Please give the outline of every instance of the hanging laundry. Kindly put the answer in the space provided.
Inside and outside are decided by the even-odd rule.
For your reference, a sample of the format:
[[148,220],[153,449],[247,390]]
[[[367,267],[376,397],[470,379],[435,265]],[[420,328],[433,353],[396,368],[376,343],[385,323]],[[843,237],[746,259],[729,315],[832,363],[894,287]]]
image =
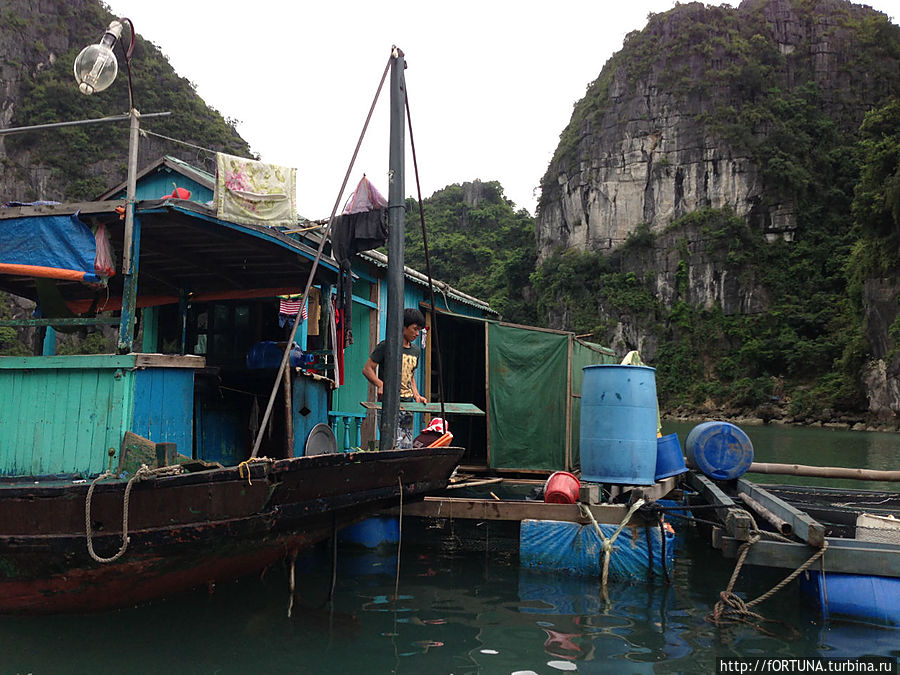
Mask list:
[[241,224],[251,224],[297,226],[296,197],[296,169],[251,160],[220,153],[216,153],[217,171],[214,200],[216,205],[218,218]]
[[364,174],[357,187],[346,203],[342,215],[336,218],[333,224],[331,233],[333,258],[339,262],[340,272],[337,288],[338,305],[343,312],[342,316],[345,327],[343,334],[345,347],[353,343],[352,330],[352,274],[350,260],[355,253],[373,249],[385,244],[388,235],[387,218],[387,201],[383,196],[371,183]]
[[307,320],[308,316],[306,305],[302,301],[302,294],[296,295],[278,295],[279,301],[279,326],[283,328],[287,325],[292,325],[297,315],[301,314],[301,321]]
[[307,304],[308,308],[308,318],[307,335],[312,336],[318,336],[320,332],[319,326],[321,314],[320,293],[318,288],[312,287],[310,291]]

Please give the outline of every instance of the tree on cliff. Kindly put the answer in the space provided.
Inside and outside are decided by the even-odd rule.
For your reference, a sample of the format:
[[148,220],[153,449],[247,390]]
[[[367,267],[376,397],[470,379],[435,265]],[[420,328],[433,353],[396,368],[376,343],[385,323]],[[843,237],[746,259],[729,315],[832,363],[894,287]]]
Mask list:
[[[537,321],[531,294],[529,276],[534,269],[536,257],[533,218],[524,210],[515,211],[515,205],[504,196],[502,186],[497,181],[475,182],[450,185],[422,201],[433,276],[489,303],[507,322],[533,324]],[[426,268],[418,205],[414,199],[407,202],[406,259],[409,265],[423,272]]]

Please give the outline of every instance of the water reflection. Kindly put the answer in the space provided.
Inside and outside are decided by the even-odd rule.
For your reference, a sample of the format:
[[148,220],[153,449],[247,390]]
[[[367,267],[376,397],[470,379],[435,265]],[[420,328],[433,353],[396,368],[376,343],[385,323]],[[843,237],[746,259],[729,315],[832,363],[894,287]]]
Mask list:
[[[880,470],[896,470],[898,453],[900,449],[900,434],[881,432],[861,432],[822,428],[790,427],[775,425],[748,425],[740,426],[753,443],[755,461],[764,462],[875,469]],[[761,483],[836,486],[858,489],[868,489],[898,491],[898,484],[872,481],[842,480],[761,474],[747,474],[748,478]],[[688,435],[696,424],[666,421],[663,425],[663,433],[678,433],[683,448]]]
[[[516,529],[498,524],[457,522],[431,530],[425,524],[418,530],[405,520],[399,580],[396,549],[380,552],[340,550],[333,604],[328,602],[332,576],[328,546],[298,560],[297,587],[291,618],[287,567],[274,566],[266,575],[187,594],[138,608],[90,616],[0,617],[0,672],[83,673],[110,672],[147,673],[333,673],[488,674],[577,672],[582,673],[714,673],[716,656],[804,657],[878,655],[900,657],[900,631],[841,623],[824,624],[791,586],[757,607],[764,616],[784,622],[784,629],[769,637],[745,625],[721,630],[705,620],[729,580],[735,561],[725,560],[690,526],[681,527],[672,585],[610,585],[608,603],[603,600],[597,582],[519,569],[516,553]],[[898,435],[806,430],[795,440],[781,437],[780,429],[748,428],[760,460],[849,465],[852,457],[882,457],[873,468],[891,468]],[[771,589],[786,573],[744,567],[735,590],[749,600]],[[798,446],[805,454],[776,455]]]

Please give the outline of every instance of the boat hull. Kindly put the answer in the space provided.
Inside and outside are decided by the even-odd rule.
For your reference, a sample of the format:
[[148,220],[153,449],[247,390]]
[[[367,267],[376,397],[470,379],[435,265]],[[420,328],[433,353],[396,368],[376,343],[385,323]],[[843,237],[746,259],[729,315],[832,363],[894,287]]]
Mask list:
[[[464,451],[460,448],[323,455],[251,465],[249,476],[233,467],[134,482],[129,499],[129,539],[126,553],[112,563],[96,562],[88,552],[84,516],[89,484],[69,481],[7,482],[0,484],[0,510],[5,514],[0,525],[0,613],[88,612],[130,606],[195,587],[229,580],[260,570],[332,536],[337,530],[398,502],[402,490],[404,501],[443,488]],[[126,480],[98,482],[91,497],[92,544],[97,557],[111,558],[122,546],[122,521]]]

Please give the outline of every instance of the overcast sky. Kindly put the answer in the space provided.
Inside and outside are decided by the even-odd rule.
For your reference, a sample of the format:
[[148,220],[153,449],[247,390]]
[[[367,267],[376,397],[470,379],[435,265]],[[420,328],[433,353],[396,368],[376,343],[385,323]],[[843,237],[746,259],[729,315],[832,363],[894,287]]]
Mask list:
[[[108,0],[112,13],[131,19],[138,34],[159,46],[177,72],[195,85],[199,95],[226,118],[239,120],[237,130],[261,160],[298,168],[298,212],[309,218],[325,218],[330,214],[393,44],[400,46],[407,56],[406,78],[423,198],[450,184],[478,179],[499,181],[514,204],[534,214],[538,186],[576,103],[611,55],[621,48],[625,34],[645,27],[649,13],[665,12],[676,4],[674,0],[557,0],[538,2],[499,0],[457,0],[439,3],[426,0],[303,2],[260,0],[252,3],[229,0]],[[363,173],[387,196],[389,95],[386,85],[340,206]],[[896,19],[898,0],[876,0],[868,4]],[[406,195],[415,196],[416,189],[411,158],[407,153]]]

